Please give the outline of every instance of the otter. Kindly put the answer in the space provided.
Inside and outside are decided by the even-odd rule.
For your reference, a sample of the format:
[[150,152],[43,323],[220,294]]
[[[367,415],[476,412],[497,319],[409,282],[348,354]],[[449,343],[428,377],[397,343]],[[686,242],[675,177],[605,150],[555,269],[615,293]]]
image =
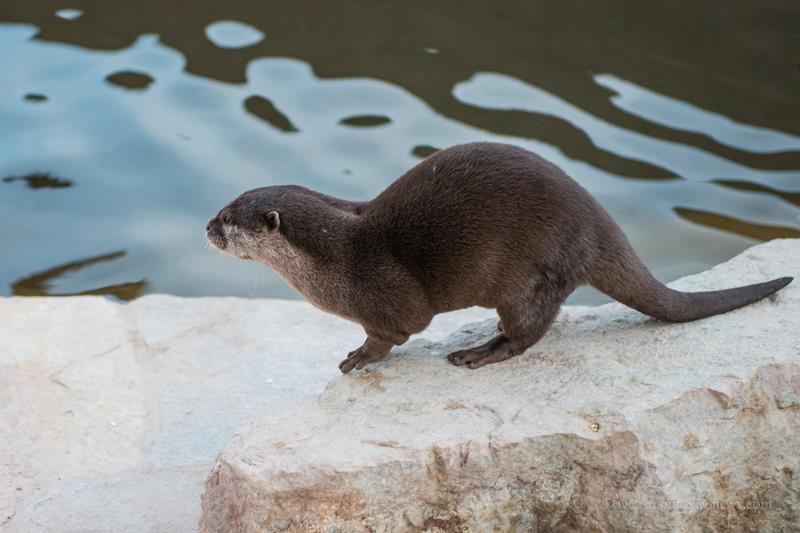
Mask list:
[[446,357],[453,364],[476,368],[516,356],[538,341],[552,324],[565,298],[580,285],[589,284],[614,299],[649,316],[672,322],[692,321],[733,310],[762,299],[792,282],[791,276],[726,290],[687,293],[670,289],[653,277],[638,257],[623,232],[601,205],[581,186],[557,166],[523,148],[497,143],[471,143],[446,148],[421,161],[370,202],[351,202],[294,185],[261,187],[244,193],[223,208],[206,226],[207,238],[213,245],[232,256],[266,263],[315,306],[363,325],[367,337],[362,346],[350,352],[338,367],[344,374],[383,358],[393,346],[404,344],[413,333],[422,331],[438,313],[474,306],[496,309],[499,316],[498,334],[481,345],[451,353]]

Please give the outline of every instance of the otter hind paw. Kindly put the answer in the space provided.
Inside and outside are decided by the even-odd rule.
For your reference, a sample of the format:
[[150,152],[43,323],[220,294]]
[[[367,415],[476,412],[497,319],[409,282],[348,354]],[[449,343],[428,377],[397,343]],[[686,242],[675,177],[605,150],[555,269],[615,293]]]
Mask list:
[[475,369],[490,363],[500,362],[516,355],[512,350],[509,342],[506,336],[501,334],[482,345],[471,348],[450,353],[447,357],[448,361],[455,365],[460,366],[466,365],[470,368]]

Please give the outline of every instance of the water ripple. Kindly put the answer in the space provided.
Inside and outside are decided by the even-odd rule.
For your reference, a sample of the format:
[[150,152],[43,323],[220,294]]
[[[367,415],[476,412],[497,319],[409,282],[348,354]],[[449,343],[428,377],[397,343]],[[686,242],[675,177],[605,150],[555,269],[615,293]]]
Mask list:
[[482,108],[525,111],[552,115],[566,120],[586,133],[597,147],[631,159],[640,160],[671,170],[683,178],[696,181],[705,181],[717,178],[752,181],[780,189],[790,189],[797,186],[800,172],[796,171],[766,171],[745,166],[692,146],[655,138],[605,121],[555,95],[508,75],[496,73],[477,73],[468,80],[457,84],[453,90],[453,96],[461,102]]
[[610,74],[600,74],[593,77],[596,83],[615,92],[615,96],[611,97],[611,102],[620,109],[655,123],[679,130],[704,134],[718,142],[744,151],[760,153],[773,153],[785,151],[800,151],[800,137],[770,129],[737,122],[725,116],[655,92]]
[[[125,259],[95,262],[48,279],[48,292],[62,294],[101,290],[133,295],[150,290],[183,294],[229,294],[290,297],[296,296],[272,271],[218,256],[205,249],[202,233],[207,218],[242,190],[270,184],[297,183],[331,194],[356,199],[371,198],[423,157],[452,144],[482,140],[513,143],[528,148],[559,165],[598,198],[626,230],[639,253],[661,279],[671,279],[725,260],[760,238],[792,231],[798,225],[797,170],[766,171],[734,162],[698,146],[671,141],[605,120],[531,83],[503,74],[465,73],[443,92],[455,95],[457,107],[440,110],[403,86],[370,77],[322,78],[308,62],[294,58],[260,57],[248,62],[240,83],[229,83],[188,73],[186,57],[156,35],[143,35],[121,50],[101,51],[31,39],[37,28],[21,25],[0,25],[0,58],[7,82],[0,87],[0,176],[23,177],[45,170],[56,176],[67,176],[78,186],[30,188],[17,183],[0,184],[0,206],[4,238],[0,243],[0,282],[10,291],[12,284],[75,263],[74,257],[98,258],[106,250],[126,249]],[[103,81],[111,72],[138,72],[158,81],[139,91],[123,91]],[[340,122],[351,117],[370,117],[362,127],[348,127]],[[36,105],[22,98],[27,94],[47,94],[47,100]],[[253,271],[264,277],[256,289],[251,282]],[[144,280],[148,283],[129,287],[129,280]],[[571,145],[576,139],[585,144],[578,150]],[[447,109],[461,112],[457,121]],[[536,135],[525,134],[530,123]],[[642,118],[622,110],[623,116]]]

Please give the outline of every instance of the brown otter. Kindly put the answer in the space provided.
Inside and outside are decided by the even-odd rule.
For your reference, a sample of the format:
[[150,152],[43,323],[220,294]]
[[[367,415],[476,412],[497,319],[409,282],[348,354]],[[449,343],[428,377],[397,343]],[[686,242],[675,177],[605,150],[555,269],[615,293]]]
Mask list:
[[501,332],[483,345],[447,355],[450,362],[475,368],[520,354],[542,337],[554,320],[563,301],[577,286],[588,283],[615,299],[650,316],[673,322],[691,321],[736,309],[761,299],[792,282],[790,277],[719,291],[685,293],[668,288],[653,277],[634,252],[624,233],[593,197],[555,165],[524,149],[504,144],[478,143],[455,146],[435,153],[415,166],[369,203],[341,200],[298,186],[271,186],[248,191],[223,208],[207,225],[207,237],[217,248],[238,257],[267,263],[316,306],[363,325],[368,340],[338,365],[343,373],[384,357],[394,345],[403,344],[411,335],[424,329],[435,314],[476,305],[498,310]]

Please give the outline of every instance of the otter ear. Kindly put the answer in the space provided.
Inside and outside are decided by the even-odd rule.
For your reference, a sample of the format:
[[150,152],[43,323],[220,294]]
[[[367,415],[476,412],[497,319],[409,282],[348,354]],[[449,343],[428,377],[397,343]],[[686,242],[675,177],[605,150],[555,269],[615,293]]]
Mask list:
[[266,226],[269,231],[274,231],[278,229],[280,225],[280,218],[278,212],[274,211],[270,211],[264,215],[264,222]]

